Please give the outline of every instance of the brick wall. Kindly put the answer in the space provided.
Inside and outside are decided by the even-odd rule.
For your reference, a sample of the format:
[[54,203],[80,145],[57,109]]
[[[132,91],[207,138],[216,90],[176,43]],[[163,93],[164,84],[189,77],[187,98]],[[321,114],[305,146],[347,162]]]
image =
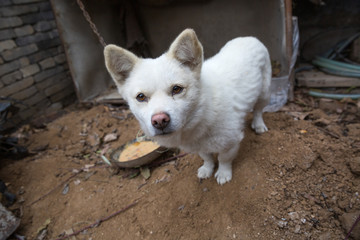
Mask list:
[[64,52],[59,36],[54,17],[49,0],[0,0],[0,97],[9,97],[22,102],[28,106],[18,104],[20,111],[11,118],[12,122],[17,123],[23,122],[43,113],[60,109],[76,100],[73,83],[68,68]]

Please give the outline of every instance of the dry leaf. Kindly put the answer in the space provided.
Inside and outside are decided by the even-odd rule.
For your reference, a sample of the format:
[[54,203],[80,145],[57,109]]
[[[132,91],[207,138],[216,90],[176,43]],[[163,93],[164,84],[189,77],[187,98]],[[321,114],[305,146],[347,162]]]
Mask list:
[[117,140],[118,136],[116,133],[110,133],[105,136],[103,141],[106,143]]
[[147,179],[146,180],[150,178],[151,175],[150,170],[148,167],[143,167],[145,168],[140,168],[141,175],[145,178],[143,179]]

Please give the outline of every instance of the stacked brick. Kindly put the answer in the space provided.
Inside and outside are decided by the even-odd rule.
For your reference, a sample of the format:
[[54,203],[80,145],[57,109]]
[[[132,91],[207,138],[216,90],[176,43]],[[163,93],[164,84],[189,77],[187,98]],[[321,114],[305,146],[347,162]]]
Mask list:
[[60,109],[69,104],[75,101],[74,86],[68,68],[64,52],[59,36],[54,17],[49,0],[0,0],[0,97],[7,97],[25,103],[16,105],[22,109],[10,120],[16,123],[22,122],[47,111],[52,111]]

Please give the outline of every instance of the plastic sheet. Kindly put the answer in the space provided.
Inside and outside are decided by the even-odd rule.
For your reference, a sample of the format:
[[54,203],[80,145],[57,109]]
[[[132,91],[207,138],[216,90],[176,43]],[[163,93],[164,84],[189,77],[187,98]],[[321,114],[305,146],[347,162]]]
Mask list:
[[270,88],[271,88],[271,95],[269,104],[264,108],[264,112],[275,112],[279,110],[286,104],[288,97],[288,93],[290,84],[289,79],[290,74],[292,71],[296,62],[298,52],[299,44],[299,35],[298,22],[297,17],[292,17],[293,25],[293,50],[290,62],[290,66],[289,68],[288,75],[279,77],[273,77]]

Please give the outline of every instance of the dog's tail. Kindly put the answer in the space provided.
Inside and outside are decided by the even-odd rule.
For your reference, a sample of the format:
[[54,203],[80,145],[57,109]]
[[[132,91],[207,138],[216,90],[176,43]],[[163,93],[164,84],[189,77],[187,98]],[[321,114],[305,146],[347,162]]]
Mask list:
[[265,60],[264,65],[263,65],[261,70],[262,74],[262,91],[260,97],[261,100],[265,102],[264,104],[266,105],[268,104],[270,100],[271,90],[270,88],[272,76],[272,69],[270,57],[268,50],[265,48],[266,53],[265,56]]

